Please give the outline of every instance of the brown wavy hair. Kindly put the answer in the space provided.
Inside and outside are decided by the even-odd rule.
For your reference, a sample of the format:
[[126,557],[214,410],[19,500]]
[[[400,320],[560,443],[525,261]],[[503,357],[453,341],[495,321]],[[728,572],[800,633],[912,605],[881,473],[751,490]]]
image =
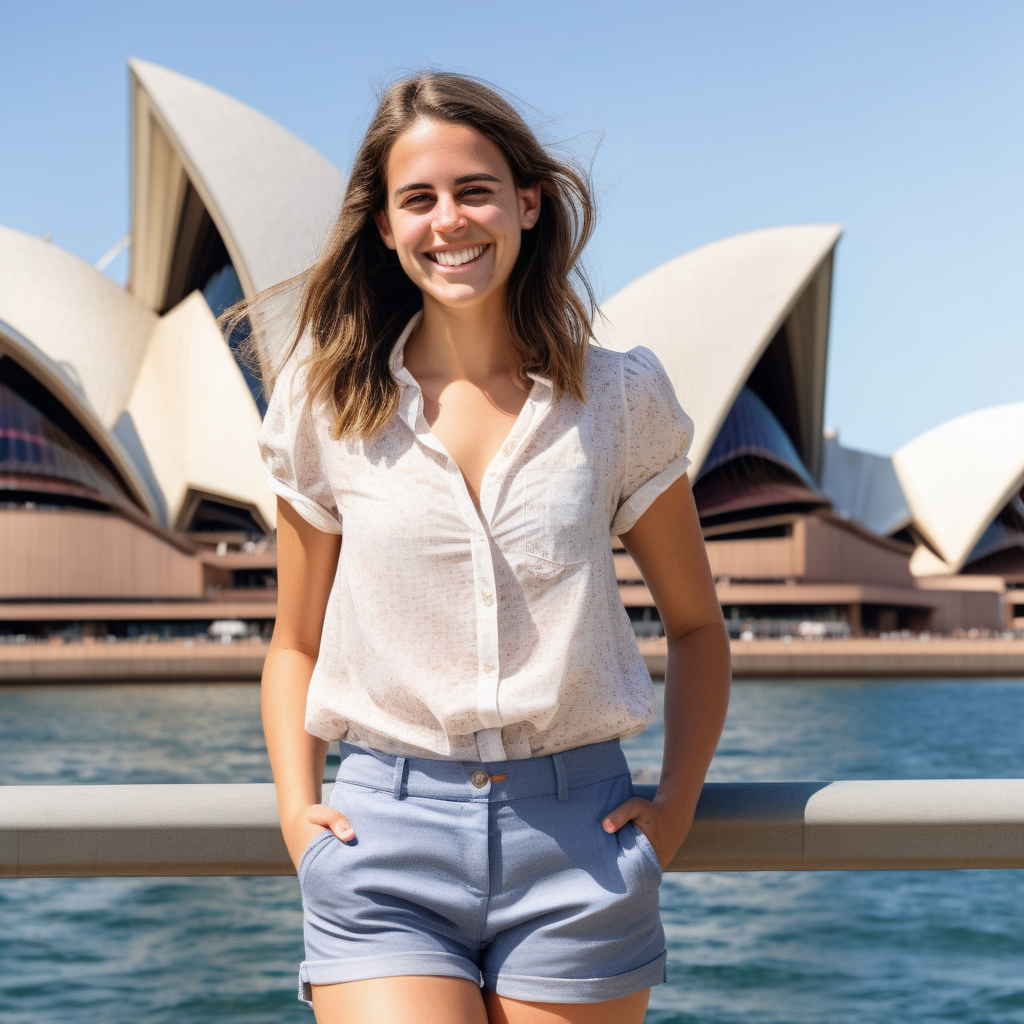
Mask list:
[[[556,399],[565,394],[585,402],[583,375],[595,308],[594,294],[579,261],[596,223],[589,177],[581,167],[554,158],[543,148],[518,111],[492,88],[472,78],[449,72],[422,72],[391,85],[384,92],[356,156],[339,215],[325,248],[305,276],[290,352],[308,329],[312,343],[306,378],[312,399],[331,411],[334,437],[370,437],[383,429],[398,408],[400,389],[389,368],[389,354],[410,317],[423,306],[421,293],[401,268],[396,253],[383,244],[373,214],[386,207],[386,166],[396,138],[422,118],[471,127],[493,142],[506,157],[517,187],[542,186],[538,224],[523,233],[520,252],[509,281],[508,324],[519,359],[519,381],[529,387],[529,372],[551,379]],[[227,314],[237,323],[259,297]]]

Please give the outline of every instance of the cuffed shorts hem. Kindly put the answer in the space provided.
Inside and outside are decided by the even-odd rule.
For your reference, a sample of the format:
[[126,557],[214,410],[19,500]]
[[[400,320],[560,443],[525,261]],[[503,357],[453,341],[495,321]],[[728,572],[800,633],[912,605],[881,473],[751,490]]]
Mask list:
[[325,985],[387,977],[422,975],[464,978],[480,984],[480,970],[468,959],[453,953],[438,951],[403,952],[386,956],[380,955],[339,959],[304,961],[300,966],[298,999],[311,1004],[312,996],[311,985]]
[[642,990],[664,983],[666,979],[667,952],[663,954],[641,967],[625,973],[605,978],[560,978],[483,973],[485,987],[502,996],[523,1001],[577,1004],[601,1002],[621,998]]

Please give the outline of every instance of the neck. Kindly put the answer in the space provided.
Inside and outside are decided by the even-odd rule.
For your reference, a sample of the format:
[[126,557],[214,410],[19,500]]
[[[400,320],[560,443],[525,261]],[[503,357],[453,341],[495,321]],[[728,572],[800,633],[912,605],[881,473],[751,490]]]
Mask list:
[[428,296],[424,296],[423,318],[405,346],[404,363],[414,376],[440,377],[450,380],[481,381],[494,376],[513,372],[518,362],[507,321],[507,298],[503,289],[501,294],[489,297],[487,302],[464,308],[445,306]]

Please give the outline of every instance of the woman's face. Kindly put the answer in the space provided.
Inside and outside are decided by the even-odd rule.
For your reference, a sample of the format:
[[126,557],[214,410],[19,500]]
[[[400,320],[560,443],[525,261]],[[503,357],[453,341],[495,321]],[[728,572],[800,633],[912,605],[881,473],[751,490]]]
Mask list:
[[495,144],[471,127],[422,119],[397,138],[388,159],[386,208],[375,216],[384,244],[396,251],[404,271],[429,299],[449,307],[470,307],[502,296],[520,249],[521,231],[534,227],[540,210],[540,186],[518,189],[504,155]]

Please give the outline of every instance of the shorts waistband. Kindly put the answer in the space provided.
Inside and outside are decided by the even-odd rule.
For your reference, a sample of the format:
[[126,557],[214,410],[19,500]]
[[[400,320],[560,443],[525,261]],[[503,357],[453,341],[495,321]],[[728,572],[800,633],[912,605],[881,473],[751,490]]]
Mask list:
[[341,760],[337,778],[338,782],[386,792],[398,799],[408,796],[446,800],[495,802],[554,795],[560,800],[570,799],[572,791],[629,773],[629,768],[619,743],[617,739],[578,747],[554,754],[515,760],[475,762],[400,756],[370,749],[339,741]]

